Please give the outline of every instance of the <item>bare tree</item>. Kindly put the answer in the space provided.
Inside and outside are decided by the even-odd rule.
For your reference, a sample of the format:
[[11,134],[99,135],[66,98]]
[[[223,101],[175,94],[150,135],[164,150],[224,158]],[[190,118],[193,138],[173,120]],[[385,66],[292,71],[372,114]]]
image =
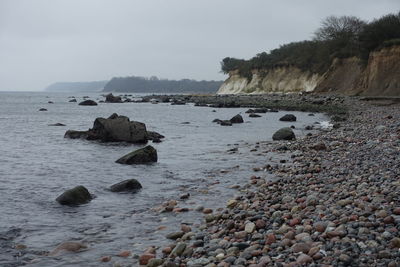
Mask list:
[[322,21],[321,26],[315,33],[315,39],[321,41],[335,40],[342,39],[354,40],[359,34],[362,30],[366,23],[362,20],[354,16],[344,16],[338,17],[334,16],[330,16]]

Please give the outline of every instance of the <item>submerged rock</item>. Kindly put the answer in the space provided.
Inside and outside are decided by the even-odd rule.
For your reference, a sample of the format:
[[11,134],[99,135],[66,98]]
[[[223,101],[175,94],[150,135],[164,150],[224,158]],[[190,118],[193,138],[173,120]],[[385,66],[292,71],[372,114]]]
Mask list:
[[295,121],[297,120],[296,116],[295,116],[292,114],[287,114],[285,115],[278,120],[283,121],[288,121],[290,122]]
[[53,251],[49,253],[49,256],[53,256],[57,255],[62,252],[79,252],[83,249],[86,249],[87,247],[87,246],[79,242],[64,242],[57,246]]
[[91,100],[85,100],[81,102],[80,101],[79,105],[86,106],[94,106],[98,105],[95,101]]
[[72,99],[67,102],[77,102],[77,100],[76,99]]
[[66,191],[58,197],[57,197],[56,201],[60,203],[62,205],[78,205],[87,203],[91,201],[92,197],[88,190],[83,186],[77,186],[77,187],[70,189]]
[[244,122],[243,117],[239,114],[236,115],[230,119],[230,122],[233,123],[242,123]]
[[116,161],[116,163],[125,164],[130,164],[128,165],[135,164],[144,164],[148,163],[157,162],[158,158],[157,157],[157,153],[156,149],[149,145],[143,148],[134,151],[122,157]]
[[64,124],[60,123],[56,123],[54,124],[50,124],[47,126],[67,126]]
[[113,185],[110,187],[110,191],[115,192],[135,192],[141,189],[142,187],[142,185],[135,179],[128,179]]
[[287,127],[279,129],[277,132],[276,132],[273,134],[272,139],[275,140],[295,140],[295,135],[291,128]]

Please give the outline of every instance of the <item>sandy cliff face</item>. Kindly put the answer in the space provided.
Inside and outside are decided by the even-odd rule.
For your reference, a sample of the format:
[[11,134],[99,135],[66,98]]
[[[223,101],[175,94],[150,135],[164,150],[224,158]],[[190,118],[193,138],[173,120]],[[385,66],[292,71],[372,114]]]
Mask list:
[[329,69],[323,74],[318,74],[307,71],[303,71],[295,67],[282,67],[266,70],[254,70],[250,81],[245,77],[240,76],[237,71],[231,72],[228,78],[220,88],[217,94],[256,94],[280,92],[281,93],[312,91],[319,93],[335,93],[349,95],[397,96],[400,96],[400,46],[395,46],[371,53],[367,64],[363,63],[357,58],[335,59]]
[[359,87],[362,95],[371,95],[396,96],[400,96],[400,46],[394,46],[387,48],[383,49],[377,52],[371,53],[369,59],[368,63],[360,80]]
[[323,76],[318,74],[313,74],[309,72],[304,72],[297,68],[293,67],[281,67],[268,70],[264,70],[260,71],[256,70],[252,71],[252,76],[250,80],[241,76],[236,72],[231,72],[228,78],[220,88],[217,93],[220,94],[237,94],[241,93],[246,94],[253,94],[268,93],[281,92],[285,93],[307,91],[313,91]]

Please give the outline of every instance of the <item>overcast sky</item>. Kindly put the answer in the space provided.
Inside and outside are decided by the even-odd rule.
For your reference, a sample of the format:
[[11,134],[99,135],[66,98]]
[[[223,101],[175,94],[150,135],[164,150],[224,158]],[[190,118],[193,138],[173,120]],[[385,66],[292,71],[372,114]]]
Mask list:
[[279,0],[150,0],[0,0],[0,90],[41,90],[51,83],[59,81],[78,81],[107,80],[115,76],[148,76],[155,75],[162,78],[177,79],[186,78],[202,80],[220,80],[227,78],[220,73],[220,61],[225,57],[249,58],[262,51],[267,51],[288,42],[310,39],[323,18],[330,15],[354,15],[367,20],[400,11],[400,0]]

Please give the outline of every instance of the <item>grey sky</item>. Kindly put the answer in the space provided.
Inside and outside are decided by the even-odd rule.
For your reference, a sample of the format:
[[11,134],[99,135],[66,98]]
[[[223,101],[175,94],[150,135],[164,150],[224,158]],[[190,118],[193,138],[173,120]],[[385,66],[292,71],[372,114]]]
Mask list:
[[354,15],[366,20],[370,20],[400,10],[400,0],[303,0],[282,0],[278,1],[258,0],[141,0],[0,0],[0,90],[41,90],[49,84],[58,81],[77,81],[106,80],[116,76],[138,75],[143,76],[155,75],[163,78],[178,79],[184,78],[201,79],[222,79],[226,77],[219,72],[221,59],[227,56],[242,58],[249,58],[262,51],[268,51],[284,43],[309,39],[324,17],[331,15]]

